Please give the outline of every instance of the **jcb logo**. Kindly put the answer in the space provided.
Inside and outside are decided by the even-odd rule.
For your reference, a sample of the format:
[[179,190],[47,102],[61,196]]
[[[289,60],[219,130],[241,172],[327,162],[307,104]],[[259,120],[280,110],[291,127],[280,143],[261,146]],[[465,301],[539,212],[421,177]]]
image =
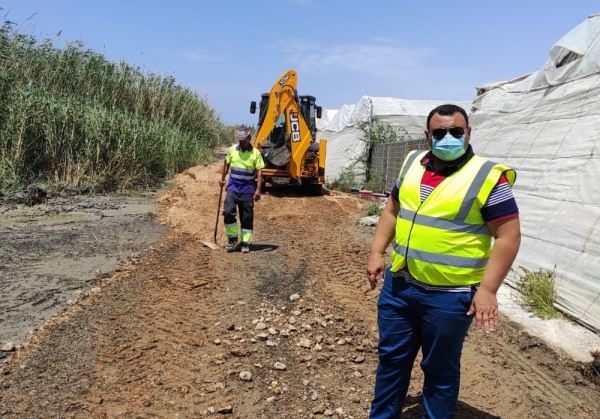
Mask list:
[[281,79],[280,79],[279,83],[282,87],[285,83],[289,78],[289,76],[287,75],[285,76]]
[[298,113],[294,112],[290,112],[290,116],[291,136],[292,142],[299,142],[300,140],[300,132],[299,126]]

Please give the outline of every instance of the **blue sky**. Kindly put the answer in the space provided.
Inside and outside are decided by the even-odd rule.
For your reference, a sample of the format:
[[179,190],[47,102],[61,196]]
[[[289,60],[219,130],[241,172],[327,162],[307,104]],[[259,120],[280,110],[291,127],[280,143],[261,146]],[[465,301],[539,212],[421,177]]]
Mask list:
[[178,82],[207,97],[225,123],[255,123],[255,116],[249,114],[249,101],[260,99],[260,93],[268,91],[277,77],[290,67],[298,70],[298,93],[314,95],[322,107],[338,108],[345,103],[355,103],[362,95],[399,97],[411,99],[473,100],[476,85],[492,81],[507,79],[536,70],[545,62],[550,47],[567,32],[591,14],[600,11],[600,2],[556,0],[456,1],[329,0],[179,1],[105,0],[101,1],[49,0],[0,1],[7,18],[17,23],[17,30],[55,41],[57,47],[75,39],[115,60],[125,59],[147,71],[175,76]]

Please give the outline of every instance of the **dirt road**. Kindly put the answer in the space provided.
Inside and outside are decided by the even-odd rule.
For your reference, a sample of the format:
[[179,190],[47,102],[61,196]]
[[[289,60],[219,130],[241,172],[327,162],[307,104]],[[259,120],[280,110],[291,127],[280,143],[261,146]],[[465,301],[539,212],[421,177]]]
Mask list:
[[[369,292],[364,272],[371,231],[356,226],[363,204],[355,198],[337,193],[322,197],[266,195],[257,206],[255,246],[250,254],[215,252],[199,245],[200,240],[210,238],[216,210],[218,166],[193,168],[176,177],[176,187],[160,200],[160,217],[174,227],[137,259],[80,297],[78,301],[35,333],[26,345],[0,367],[0,417],[184,417],[223,416],[246,418],[367,417],[376,365],[376,292]],[[462,386],[457,418],[597,418],[600,389],[583,379],[575,364],[565,360],[506,321],[497,334],[487,338],[472,329],[464,351]],[[422,377],[417,365],[404,417],[420,417],[419,391]]]

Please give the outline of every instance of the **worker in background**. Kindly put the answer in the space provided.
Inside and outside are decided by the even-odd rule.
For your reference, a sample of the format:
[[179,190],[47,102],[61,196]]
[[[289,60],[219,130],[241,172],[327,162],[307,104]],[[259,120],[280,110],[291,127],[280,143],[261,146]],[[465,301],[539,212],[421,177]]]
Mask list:
[[[423,400],[426,418],[451,418],[457,403],[460,381],[460,361],[463,343],[474,316],[477,328],[488,334],[495,330],[498,320],[497,291],[511,267],[520,245],[520,228],[518,210],[511,187],[516,177],[514,170],[475,155],[469,143],[471,131],[466,112],[456,105],[441,105],[428,114],[426,135],[431,150],[410,152],[402,165],[399,178],[378,223],[367,265],[367,277],[373,289],[382,276],[383,284],[378,301],[379,359],[370,418],[399,418],[406,397],[413,363],[420,348],[423,355],[421,366],[424,373]],[[391,265],[384,267],[384,251],[393,239]]]
[[[241,238],[241,252],[246,253],[250,251],[250,244],[252,240],[253,228],[253,216],[254,202],[259,200],[261,195],[262,171],[264,164],[261,153],[251,145],[251,131],[245,127],[241,127],[235,131],[235,137],[238,143],[230,147],[224,163],[220,185],[224,186],[227,173],[231,170],[226,189],[227,193],[224,204],[224,221],[227,238],[226,250],[230,252],[236,249],[238,245],[238,239]],[[236,214],[239,208],[241,235],[238,229]]]

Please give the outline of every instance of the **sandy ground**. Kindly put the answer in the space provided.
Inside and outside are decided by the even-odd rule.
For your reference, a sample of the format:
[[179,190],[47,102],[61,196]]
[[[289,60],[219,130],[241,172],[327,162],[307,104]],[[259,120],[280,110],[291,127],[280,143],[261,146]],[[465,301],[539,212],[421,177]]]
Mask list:
[[[299,418],[316,417],[365,418],[368,412],[377,360],[376,291],[368,291],[364,270],[372,229],[356,226],[364,204],[353,197],[337,193],[322,197],[291,196],[279,193],[265,196],[256,207],[256,242],[249,254],[204,248],[199,241],[211,238],[216,213],[218,165],[190,169],[175,178],[175,187],[159,201],[159,217],[173,226],[158,241],[91,289],[80,294],[70,306],[34,332],[16,352],[0,364],[0,415],[10,417],[185,417],[226,416],[244,418]],[[583,377],[580,366],[557,353],[506,320],[496,334],[487,337],[472,329],[465,345],[461,394],[456,418],[598,418],[599,388]],[[420,391],[423,377],[416,363],[404,417],[415,418],[421,414]]]

